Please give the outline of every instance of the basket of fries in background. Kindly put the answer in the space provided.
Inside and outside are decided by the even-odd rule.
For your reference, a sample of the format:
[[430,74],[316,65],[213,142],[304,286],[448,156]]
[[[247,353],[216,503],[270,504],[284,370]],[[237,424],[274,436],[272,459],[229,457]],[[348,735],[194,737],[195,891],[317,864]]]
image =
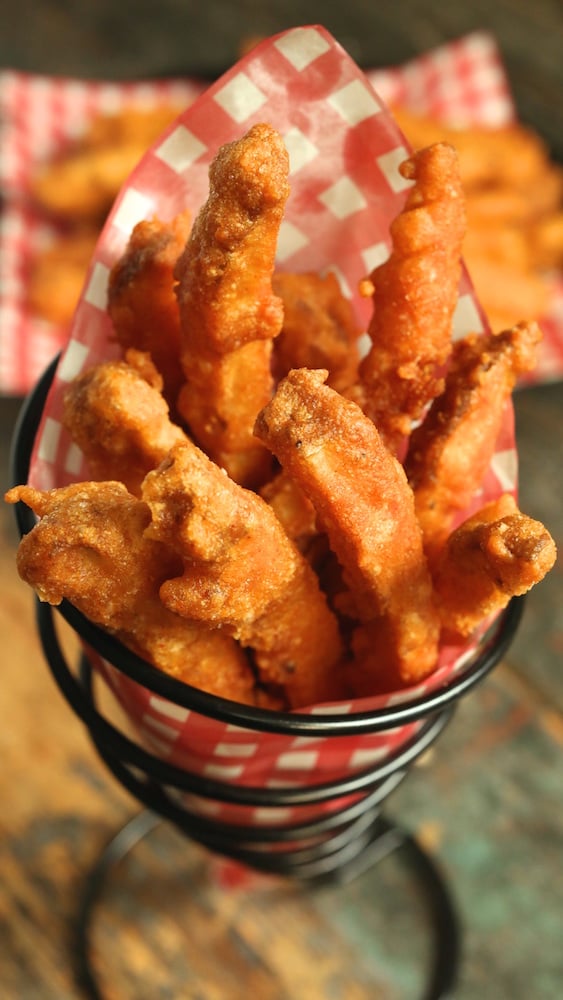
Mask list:
[[135,729],[135,741],[118,734],[98,713],[90,686],[62,682],[114,773],[137,795],[214,849],[270,870],[311,871],[343,826],[359,852],[385,798],[446,722],[453,704],[499,660],[512,636],[519,597],[545,576],[557,555],[549,531],[518,509],[511,397],[516,381],[533,371],[542,335],[538,323],[526,317],[492,333],[462,261],[467,204],[457,151],[448,141],[433,141],[414,152],[365,76],[323,27],[296,28],[259,44],[163,131],[121,188],[97,243],[61,360],[28,401],[16,446],[16,466],[25,473],[6,497],[18,506],[23,532],[17,568],[39,596],[44,646],[63,676],[54,646],[51,607],[58,605],[83,640],[86,667],[111,689]]

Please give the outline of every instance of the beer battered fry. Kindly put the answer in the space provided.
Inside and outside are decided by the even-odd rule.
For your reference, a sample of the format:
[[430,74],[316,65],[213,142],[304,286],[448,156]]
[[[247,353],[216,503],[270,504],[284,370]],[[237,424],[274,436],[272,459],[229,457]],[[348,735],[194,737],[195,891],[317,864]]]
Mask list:
[[115,482],[85,482],[47,492],[40,492],[28,486],[15,487],[5,495],[9,503],[24,501],[41,519],[20,542],[17,559],[19,573],[36,591],[41,600],[57,606],[64,597],[93,622],[109,631],[127,646],[166,673],[210,693],[246,704],[256,704],[255,678],[243,652],[232,639],[220,632],[207,630],[174,614],[162,605],[157,592],[162,580],[178,571],[178,561],[174,552],[144,533],[151,517],[147,505],[129,494],[123,484]]
[[368,332],[372,342],[371,349],[360,366],[360,389],[352,394],[375,424],[391,450],[396,453],[401,442],[410,433],[412,422],[418,420],[429,402],[440,392],[443,384],[439,370],[450,354],[452,317],[457,302],[461,268],[461,248],[465,230],[465,209],[456,151],[450,145],[439,143],[419,151],[400,167],[402,175],[414,181],[403,210],[391,223],[392,251],[389,259],[374,270],[370,277],[373,293],[374,309]]
[[433,605],[431,584],[422,547],[422,535],[415,516],[413,496],[401,466],[385,447],[376,428],[358,406],[324,385],[327,372],[294,369],[280,384],[274,397],[258,418],[255,432],[268,444],[287,472],[296,480],[315,507],[320,526],[326,531],[332,549],[343,566],[344,576],[362,621],[374,626],[383,637],[374,668],[410,681],[429,674],[436,662],[439,627],[437,613]]
[[222,147],[209,169],[210,191],[208,199],[196,219],[186,247],[176,267],[182,338],[182,363],[186,381],[177,405],[198,444],[238,482],[255,487],[269,478],[271,464],[265,448],[252,436],[255,415],[270,398],[273,386],[271,367],[272,339],[281,331],[284,307],[271,288],[279,228],[289,192],[289,157],[279,133],[268,125],[258,124],[239,140]]
[[132,494],[139,495],[142,481],[146,473],[157,466],[175,443],[188,440],[183,430],[170,421],[167,405],[161,393],[162,380],[147,354],[131,350],[126,353],[126,360],[104,362],[78,375],[69,385],[64,396],[63,423],[86,458],[91,478],[98,480],[118,480],[124,483]]
[[284,377],[291,369],[300,367],[327,369],[329,373],[327,383],[340,392],[356,381],[359,356],[357,344],[360,332],[351,304],[343,295],[335,275],[330,271],[325,277],[315,273],[275,273],[273,280],[273,288],[283,301],[284,311],[283,329],[274,342],[274,373],[278,379]]
[[185,246],[191,226],[191,213],[185,211],[166,224],[156,218],[138,223],[134,228],[124,253],[111,270],[108,291],[108,312],[112,321],[117,341],[125,349],[132,348],[149,353],[163,380],[163,394],[172,412],[175,411],[177,396],[184,379],[180,362],[180,322],[178,304],[175,293],[174,267]]
[[200,450],[179,445],[174,448],[169,458],[156,470],[148,474],[143,485],[143,498],[153,513],[147,535],[173,548],[183,562],[183,570],[162,584],[160,594],[163,604],[174,612],[234,636],[243,646],[251,648],[262,681],[284,689],[293,709],[340,695],[338,668],[342,654],[337,621],[328,608],[311,567],[287,537],[275,514],[259,496],[238,486]]
[[542,579],[554,564],[556,557],[555,543],[547,530],[542,524],[519,511],[512,495],[504,495],[490,503],[460,525],[449,537],[434,574],[434,584],[444,628],[467,637],[489,616],[502,610],[513,596],[523,594]]
[[503,333],[484,336],[470,335],[455,344],[444,392],[433,404],[423,423],[412,433],[408,453],[405,460],[405,470],[414,492],[417,515],[423,530],[425,549],[432,566],[451,531],[455,517],[473,501],[491,461],[507,404],[518,377],[535,367],[536,347],[541,339],[541,330],[536,322],[517,324]]

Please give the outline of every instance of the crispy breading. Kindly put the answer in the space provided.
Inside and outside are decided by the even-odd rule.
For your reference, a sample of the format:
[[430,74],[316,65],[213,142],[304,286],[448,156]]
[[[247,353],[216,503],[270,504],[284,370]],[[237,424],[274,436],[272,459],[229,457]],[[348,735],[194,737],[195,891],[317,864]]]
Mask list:
[[399,171],[414,182],[403,209],[390,225],[392,248],[389,258],[372,272],[366,287],[373,290],[373,313],[368,330],[372,345],[359,370],[360,384],[351,394],[373,421],[394,454],[430,401],[440,392],[443,385],[441,367],[448,359],[451,348],[452,318],[457,303],[461,269],[461,248],[465,230],[465,208],[456,152],[449,144],[439,143],[420,151],[402,164]]
[[191,213],[187,211],[178,215],[168,224],[156,218],[140,222],[134,228],[124,252],[111,269],[108,287],[108,310],[117,340],[124,350],[132,348],[149,353],[163,380],[163,395],[174,413],[178,393],[183,382],[183,375],[180,362],[180,321],[178,304],[175,293],[174,267],[185,246],[191,227]]
[[167,404],[161,393],[162,381],[148,354],[130,350],[123,361],[108,361],[92,367],[75,377],[64,392],[63,423],[86,458],[91,478],[99,480],[118,480],[124,483],[132,494],[139,495],[142,480],[147,472],[157,466],[175,443],[187,440],[185,432],[170,420]]
[[210,189],[208,199],[197,216],[188,243],[176,267],[182,338],[182,363],[186,382],[177,404],[197,443],[238,482],[255,487],[268,478],[272,466],[266,451],[252,434],[255,415],[271,396],[273,385],[271,369],[272,339],[280,332],[284,314],[281,300],[273,293],[272,282],[278,234],[289,192],[289,157],[280,134],[267,124],[256,124],[239,140],[221,147],[209,170]]
[[143,496],[153,515],[147,534],[173,548],[183,562],[182,572],[164,582],[159,593],[166,608],[230,634],[251,650],[262,681],[284,688],[293,708],[336,697],[340,693],[338,671],[342,652],[337,621],[328,607],[312,569],[286,535],[275,514],[260,497],[236,484],[200,450],[178,445],[158,469],[148,474],[143,485]]
[[6,494],[9,503],[24,501],[41,519],[20,542],[17,559],[19,573],[36,591],[41,600],[57,606],[64,597],[92,621],[112,633],[127,646],[163,671],[207,692],[239,702],[256,704],[255,677],[240,647],[224,633],[206,629],[175,614],[163,606],[158,595],[161,582],[179,569],[178,559],[173,550],[145,534],[151,514],[146,504],[129,494],[121,482],[84,482],[46,492],[27,486],[15,487]]
[[423,552],[421,531],[415,516],[413,496],[401,466],[384,445],[378,431],[357,405],[323,384],[328,373],[303,369],[290,372],[257,420],[256,433],[268,444],[286,471],[296,480],[315,508],[319,522],[341,564],[359,616],[364,623],[379,622],[378,629],[386,639],[378,651],[379,669],[392,669],[397,677],[412,679],[427,675],[436,663],[439,626],[433,602],[430,579]]
[[468,507],[475,497],[490,464],[511,393],[519,376],[533,368],[536,360],[536,349],[542,335],[537,322],[520,324],[499,334],[470,335],[455,343],[444,392],[434,402],[421,425],[413,431],[404,466],[414,492],[417,515],[423,530],[425,549],[433,565],[451,530],[455,518]]
[[278,380],[292,369],[301,367],[327,369],[329,373],[327,384],[340,391],[356,382],[359,361],[358,340],[361,332],[350,301],[344,297],[334,272],[328,272],[325,276],[315,273],[292,273],[278,272],[273,275],[273,290],[282,299],[284,310],[284,320],[281,332],[274,342],[274,374]]
[[522,595],[542,579],[555,563],[556,547],[553,539],[544,525],[522,513],[512,495],[506,494],[488,504],[462,523],[449,537],[433,575],[434,585],[444,629],[467,636],[491,615],[502,610],[513,596]]

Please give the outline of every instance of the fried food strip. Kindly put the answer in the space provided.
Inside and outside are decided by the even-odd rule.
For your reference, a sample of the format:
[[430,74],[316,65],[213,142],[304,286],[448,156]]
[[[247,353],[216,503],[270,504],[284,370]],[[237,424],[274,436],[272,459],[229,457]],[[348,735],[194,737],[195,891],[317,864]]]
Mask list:
[[419,419],[426,406],[441,390],[443,383],[439,370],[450,354],[452,317],[457,302],[461,268],[461,248],[465,230],[465,210],[456,152],[450,145],[441,143],[422,149],[400,167],[402,175],[414,181],[403,210],[391,223],[392,252],[389,259],[372,271],[368,286],[373,286],[373,315],[368,331],[373,345],[360,366],[360,390],[352,395],[374,422],[390,449],[396,454],[400,442],[410,433],[412,421]]
[[64,597],[92,621],[113,634],[128,647],[166,673],[210,693],[246,704],[256,704],[255,677],[243,652],[225,633],[205,629],[174,614],[162,605],[158,593],[162,580],[178,571],[178,559],[172,550],[144,533],[151,519],[149,508],[141,501],[129,494],[123,484],[115,482],[85,482],[45,492],[26,486],[14,487],[4,498],[12,504],[23,500],[41,519],[20,542],[17,555],[18,570],[23,579],[34,588],[41,600],[57,606]]
[[513,596],[524,594],[544,577],[554,564],[557,555],[554,541],[544,525],[522,513],[511,495],[506,494],[487,505],[465,521],[450,535],[434,573],[434,586],[444,627],[467,637],[489,616],[502,610]]
[[146,475],[142,494],[153,515],[147,535],[173,548],[183,562],[182,571],[162,584],[160,598],[170,610],[236,637],[244,647],[250,647],[262,681],[284,689],[293,709],[336,697],[340,694],[338,670],[342,653],[337,621],[330,611],[311,567],[287,537],[275,514],[259,496],[237,485],[200,450],[178,445],[158,469]]
[[101,223],[126,179],[151,144],[174,119],[181,109],[166,105],[148,109],[136,109],[129,107],[114,115],[101,114],[96,117],[84,136],[64,149],[59,156],[41,166],[31,183],[31,196],[45,211],[69,221],[84,220]]
[[221,147],[209,170],[210,190],[208,199],[196,219],[190,237],[176,268],[182,337],[182,364],[186,380],[178,401],[179,410],[199,445],[238,482],[253,487],[268,479],[271,466],[269,455],[251,433],[256,415],[271,396],[273,385],[271,369],[272,339],[280,332],[283,320],[283,303],[271,290],[278,234],[289,192],[289,158],[280,134],[267,124],[257,124],[239,140]]
[[108,290],[108,312],[112,321],[117,341],[125,349],[132,348],[149,353],[163,380],[163,395],[174,413],[177,396],[184,379],[180,362],[180,316],[175,291],[174,267],[184,249],[191,227],[191,214],[187,211],[180,214],[169,223],[165,223],[156,218],[138,223],[134,228],[124,253],[111,269]]
[[343,295],[335,275],[331,271],[325,276],[315,273],[288,273],[278,272],[273,276],[273,290],[283,300],[284,318],[282,330],[274,343],[274,372],[277,379],[284,377],[290,369],[303,367],[329,370],[328,383],[339,392],[356,382],[359,357],[357,344],[360,332],[351,304]]
[[455,517],[473,501],[492,459],[508,400],[519,376],[533,369],[536,361],[536,349],[542,335],[537,322],[519,324],[501,333],[481,336],[471,335],[455,343],[444,392],[433,404],[422,424],[412,433],[404,467],[415,496],[416,511],[423,531],[425,549],[432,566],[451,531]]
[[65,392],[63,407],[63,423],[86,458],[91,478],[98,480],[118,480],[124,483],[132,494],[139,496],[142,481],[146,473],[158,465],[174,444],[188,440],[184,431],[170,420],[167,404],[161,393],[162,381],[148,354],[131,350],[126,353],[126,360],[104,362],[85,371],[70,382]]
[[428,674],[436,663],[439,624],[433,604],[431,584],[423,552],[421,532],[415,516],[413,496],[401,466],[385,446],[376,428],[357,405],[323,384],[328,373],[303,369],[291,371],[257,421],[256,431],[313,503],[321,527],[326,531],[331,546],[342,566],[361,621],[372,624],[383,642],[377,647],[375,668],[403,678],[413,679]]

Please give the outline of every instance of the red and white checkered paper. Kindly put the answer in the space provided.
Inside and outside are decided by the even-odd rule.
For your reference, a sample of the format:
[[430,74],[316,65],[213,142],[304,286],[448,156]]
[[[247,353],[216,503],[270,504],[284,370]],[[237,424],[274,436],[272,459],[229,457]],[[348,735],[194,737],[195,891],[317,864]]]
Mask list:
[[[68,381],[85,368],[115,354],[105,308],[109,269],[123,250],[134,223],[153,214],[167,220],[187,206],[197,213],[208,192],[208,165],[221,144],[236,139],[254,123],[267,120],[281,131],[290,152],[291,193],[279,238],[278,266],[289,270],[333,270],[365,322],[370,305],[357,294],[359,280],[389,252],[389,224],[403,205],[407,185],[397,167],[409,155],[401,133],[367,78],[329,34],[319,26],[296,28],[264,42],[199,97],[151,148],[121,191],[101,236],[43,418],[33,456],[31,482],[44,490],[82,478],[85,473],[82,456],[61,425],[61,396]],[[354,774],[398,748],[416,729],[416,724],[376,734],[351,737],[316,738],[269,734],[209,719],[156,696],[109,665],[97,664],[152,752],[202,776],[263,787],[308,786]],[[510,409],[478,503],[515,488],[516,462]],[[484,328],[482,315],[467,276],[463,276],[454,327],[456,335]],[[193,806],[230,820],[258,824],[272,817],[272,810],[227,806],[204,798]],[[438,672],[408,697],[436,688],[459,669],[471,651],[443,648]],[[355,712],[396,704],[406,697],[405,692],[343,704],[309,707],[312,715]],[[312,808],[295,807],[276,812],[280,820],[309,817]]]
[[[57,232],[56,225],[43,217],[28,199],[29,181],[39,165],[64,149],[72,139],[84,132],[92,118],[100,111],[116,111],[131,103],[145,106],[160,102],[187,105],[208,86],[197,79],[134,82],[130,83],[96,82],[26,74],[9,70],[0,72],[0,188],[4,205],[0,217],[0,392],[7,395],[26,394],[67,339],[68,331],[31,314],[27,302],[26,285],[30,266],[36,254],[51,243]],[[458,126],[485,125],[497,128],[514,120],[515,111],[503,65],[494,38],[480,31],[433,50],[400,67],[367,71],[367,78],[386,105],[400,104],[415,112],[427,113]],[[556,288],[549,315],[542,319],[544,338],[536,371],[525,379],[527,384],[560,378],[563,371],[563,280]]]

